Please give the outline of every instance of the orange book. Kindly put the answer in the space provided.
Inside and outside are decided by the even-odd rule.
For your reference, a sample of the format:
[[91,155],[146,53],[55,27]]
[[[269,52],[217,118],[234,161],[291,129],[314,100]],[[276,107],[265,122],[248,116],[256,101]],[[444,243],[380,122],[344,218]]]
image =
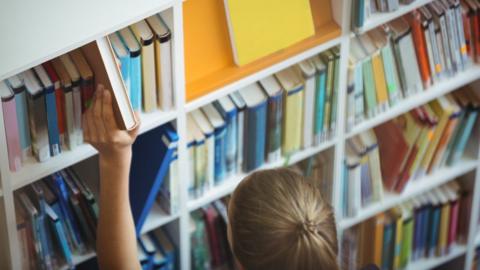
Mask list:
[[373,263],[378,266],[382,266],[382,261],[383,239],[384,231],[385,219],[385,215],[384,213],[380,213],[374,218],[375,224],[375,231],[373,235],[374,237],[373,242],[374,246],[374,250]]
[[446,95],[446,99],[450,105],[453,109],[451,114],[445,127],[431,162],[430,163],[428,170],[429,173],[439,167],[448,144],[458,124],[458,120],[461,113],[461,109],[451,95]]
[[428,55],[426,48],[425,38],[421,23],[422,23],[420,13],[415,10],[411,13],[406,15],[405,19],[406,18],[410,25],[412,30],[412,34],[414,42],[414,45],[418,61],[420,72],[422,78],[424,89],[428,88],[431,84],[431,76]]

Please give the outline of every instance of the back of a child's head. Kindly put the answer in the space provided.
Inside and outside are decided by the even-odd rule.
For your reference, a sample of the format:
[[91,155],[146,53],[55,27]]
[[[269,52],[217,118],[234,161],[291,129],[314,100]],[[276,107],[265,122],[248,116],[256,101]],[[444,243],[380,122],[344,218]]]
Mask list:
[[237,188],[233,194],[229,205],[230,237],[233,252],[240,263],[246,270],[321,270],[325,269],[334,270],[338,269],[337,259],[338,249],[337,239],[334,215],[331,206],[323,200],[318,189],[306,182],[302,176],[288,169],[258,171],[246,178]]

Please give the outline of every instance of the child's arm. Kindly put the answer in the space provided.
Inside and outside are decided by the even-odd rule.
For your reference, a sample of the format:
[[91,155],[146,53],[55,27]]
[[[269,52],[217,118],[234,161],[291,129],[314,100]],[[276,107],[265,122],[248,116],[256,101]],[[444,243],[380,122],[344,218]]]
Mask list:
[[114,118],[111,93],[99,84],[92,105],[84,115],[83,122],[84,139],[99,151],[100,179],[100,209],[97,233],[97,252],[100,269],[140,269],[137,253],[137,247],[134,223],[131,213],[129,197],[129,175],[132,153],[131,147],[138,133],[138,127],[132,131],[125,131],[118,128]]

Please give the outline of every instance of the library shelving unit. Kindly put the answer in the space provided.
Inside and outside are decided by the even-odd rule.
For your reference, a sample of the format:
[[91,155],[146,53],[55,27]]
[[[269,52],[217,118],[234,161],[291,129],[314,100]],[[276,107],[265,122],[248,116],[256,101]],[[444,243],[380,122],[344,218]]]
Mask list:
[[[132,0],[72,1],[50,0],[52,1],[5,1],[0,10],[0,35],[6,39],[0,43],[0,81],[8,77],[84,45],[156,13],[165,13],[173,35],[172,47],[175,101],[175,109],[169,112],[156,112],[142,115],[142,133],[171,121],[175,121],[180,139],[178,152],[180,168],[187,167],[188,155],[186,144],[186,114],[191,111],[256,81],[335,46],[340,46],[339,92],[336,134],[332,139],[320,145],[306,149],[272,164],[266,164],[261,168],[273,168],[292,164],[329,149],[333,150],[334,193],[333,200],[337,216],[339,236],[345,230],[381,212],[465,174],[470,175],[473,180],[472,191],[474,195],[468,242],[465,246],[455,246],[447,256],[416,261],[409,265],[408,269],[429,269],[459,258],[464,260],[464,269],[471,269],[476,247],[480,244],[480,236],[477,232],[480,200],[480,149],[474,149],[473,154],[455,166],[442,169],[408,185],[402,194],[386,194],[384,200],[360,210],[356,216],[342,219],[339,214],[340,182],[345,154],[344,146],[347,139],[480,78],[480,67],[474,65],[452,78],[446,79],[421,93],[408,98],[386,111],[353,127],[346,127],[346,87],[349,49],[352,32],[350,28],[351,0],[311,0],[314,14],[316,32],[314,36],[293,46],[243,67],[236,67],[233,63],[222,2],[217,0]],[[15,191],[52,173],[95,156],[96,152],[90,145],[83,145],[72,151],[67,151],[43,164],[30,160],[17,172],[9,171],[4,124],[0,121],[0,248],[0,265],[8,269],[19,269],[21,261],[16,224],[14,197]],[[173,215],[166,215],[158,206],[152,209],[142,232],[147,232],[164,225],[173,226],[178,235],[173,237],[179,249],[180,269],[190,270],[190,252],[189,217],[191,212],[232,192],[245,174],[233,176],[195,200],[188,199],[187,183],[190,176],[186,170],[179,170],[180,211]],[[418,0],[394,12],[376,15],[369,18],[360,32],[368,31],[433,0]],[[76,256],[74,261],[78,264],[94,257],[95,252]],[[0,119],[4,118],[0,110]]]

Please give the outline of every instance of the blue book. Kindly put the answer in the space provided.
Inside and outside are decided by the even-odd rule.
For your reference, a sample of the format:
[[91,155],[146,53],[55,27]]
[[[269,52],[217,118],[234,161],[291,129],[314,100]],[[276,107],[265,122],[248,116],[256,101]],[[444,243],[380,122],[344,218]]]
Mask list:
[[15,94],[15,99],[17,118],[21,149],[22,149],[22,157],[24,160],[31,151],[31,143],[29,122],[29,118],[27,108],[26,89],[22,81],[17,76],[13,76],[7,79],[8,83],[14,92]]
[[137,245],[137,252],[140,264],[141,264],[142,270],[148,270],[153,269],[153,256],[147,254],[140,243],[140,240],[138,240]]
[[441,206],[437,205],[434,205],[433,210],[431,217],[431,225],[429,229],[430,234],[428,246],[428,254],[431,256],[435,256],[435,252],[437,247],[439,236],[439,232],[441,213]]
[[244,132],[245,124],[244,126],[245,120],[245,103],[243,99],[241,97],[238,92],[235,92],[229,95],[229,96],[236,106],[237,110],[237,116],[238,120],[237,129],[237,172],[240,172],[242,169],[243,160],[243,156],[244,150],[243,152],[244,144]]
[[142,108],[142,78],[141,47],[137,40],[132,32],[128,26],[118,32],[123,43],[127,49],[129,53],[130,59],[129,67],[130,91],[130,97],[133,109],[137,111]]
[[[132,85],[130,77],[131,67],[131,59],[129,50],[122,41],[118,32],[114,32],[108,36],[114,52],[120,63],[120,67],[122,78],[124,82],[127,89],[128,93],[131,93],[131,87]],[[132,101],[133,110],[141,109],[135,107]],[[138,102],[135,105],[139,105]]]
[[81,237],[80,232],[78,225],[75,220],[73,212],[69,204],[69,196],[68,189],[61,175],[57,172],[51,176],[47,182],[50,186],[51,189],[57,197],[61,212],[66,224],[67,229],[71,237],[73,243],[76,249],[80,252],[84,252],[86,249],[85,245]]
[[46,205],[45,209],[47,221],[49,222],[51,228],[50,230],[53,234],[55,238],[61,252],[66,262],[70,268],[74,269],[74,263],[72,257],[72,253],[69,245],[67,239],[62,222],[62,221],[55,212],[49,205]]
[[283,89],[274,76],[269,76],[259,81],[259,83],[264,91],[268,99],[267,112],[267,126],[265,159],[269,162],[275,162],[281,158],[282,131],[283,109]]
[[171,240],[165,232],[161,229],[158,229],[148,234],[158,250],[165,256],[166,260],[165,266],[164,269],[169,270],[174,270],[175,268],[175,263],[176,257],[175,255],[176,251],[174,246],[173,245]]
[[136,232],[139,236],[143,225],[153,204],[164,179],[168,172],[169,165],[171,161],[174,150],[177,146],[178,136],[172,124],[169,123],[164,125],[139,136],[132,147],[132,161],[130,173],[130,200],[132,213],[136,228]]
[[460,161],[466,147],[469,138],[470,138],[472,130],[476,122],[480,108],[480,107],[476,107],[468,106],[467,110],[463,119],[458,128],[458,132],[454,138],[453,137],[452,148],[446,163],[450,166],[455,164]]
[[394,252],[395,238],[394,233],[395,235],[395,222],[389,217],[386,218],[390,219],[386,223],[384,229],[383,245],[382,260],[382,264],[381,269],[383,270],[387,270],[392,269]]
[[245,141],[250,143],[244,148],[244,171],[247,172],[254,170],[262,166],[265,160],[266,135],[267,119],[267,98],[266,96],[258,84],[254,83],[240,90],[239,93],[246,103],[245,120]]
[[233,175],[237,172],[237,165],[236,163],[237,159],[237,150],[238,152],[237,143],[237,131],[238,127],[237,118],[237,111],[236,107],[232,101],[228,96],[224,96],[214,103],[215,106],[223,118],[225,122],[227,130],[226,131],[225,153],[226,159],[226,177]]
[[150,256],[153,261],[153,269],[166,269],[162,267],[165,267],[168,263],[168,261],[166,257],[162,252],[160,249],[158,249],[153,240],[151,236],[152,235],[145,234],[140,236],[138,241],[139,241],[141,246],[147,255]]
[[29,223],[31,224],[34,248],[35,250],[37,264],[45,268],[45,261],[43,256],[44,252],[43,248],[44,248],[41,242],[40,228],[38,220],[39,214],[38,210],[35,207],[29,198],[23,191],[18,194],[18,198],[28,216]]
[[325,64],[320,57],[314,57],[314,63],[317,70],[316,84],[315,103],[314,136],[315,144],[317,145],[321,143],[324,139],[324,132],[327,132],[323,129],[324,125],[324,116],[325,106],[326,90],[327,68]]
[[43,91],[45,95],[46,110],[47,114],[47,119],[48,135],[50,146],[50,152],[51,156],[55,156],[60,154],[61,150],[60,141],[60,135],[58,125],[58,120],[56,102],[55,92],[55,88],[45,70],[42,65],[37,65],[34,69],[37,76],[43,87]]
[[420,242],[419,243],[420,238],[421,222],[421,208],[419,207],[414,210],[414,229],[412,243],[412,250],[411,254],[412,260],[413,260],[417,259]]
[[214,128],[215,144],[214,162],[215,166],[215,177],[214,175],[215,184],[217,184],[224,180],[226,176],[226,167],[227,163],[226,159],[227,135],[227,126],[225,122],[218,111],[211,103],[201,108],[202,110],[212,126]]

